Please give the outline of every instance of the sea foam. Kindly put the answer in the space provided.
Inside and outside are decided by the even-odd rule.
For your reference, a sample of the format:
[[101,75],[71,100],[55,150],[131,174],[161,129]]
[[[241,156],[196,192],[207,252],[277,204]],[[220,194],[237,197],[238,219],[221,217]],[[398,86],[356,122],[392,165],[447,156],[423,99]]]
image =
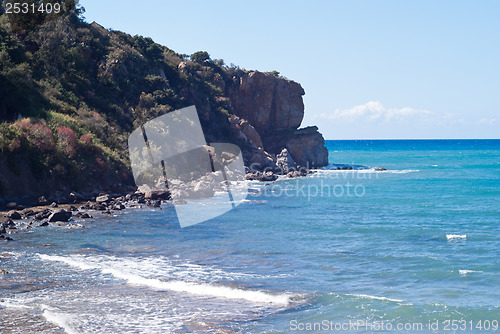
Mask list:
[[467,235],[463,234],[465,235],[451,234],[447,234],[446,237],[448,241],[453,240],[465,240],[467,237]]
[[400,302],[405,302],[405,300],[395,299],[392,298],[375,296],[363,294],[347,294],[345,295],[361,298],[372,299],[386,301],[397,302],[402,303]]
[[42,259],[48,261],[61,262],[73,267],[84,270],[99,270],[104,274],[109,274],[116,278],[124,280],[131,284],[145,286],[157,290],[165,290],[188,293],[194,295],[243,300],[254,303],[260,303],[280,305],[287,305],[291,302],[292,294],[285,293],[276,295],[256,290],[248,290],[205,283],[189,282],[178,280],[163,281],[156,278],[150,278],[135,274],[127,270],[127,265],[118,268],[111,266],[107,267],[105,263],[103,265],[86,262],[83,257],[79,258],[41,254],[37,255]]

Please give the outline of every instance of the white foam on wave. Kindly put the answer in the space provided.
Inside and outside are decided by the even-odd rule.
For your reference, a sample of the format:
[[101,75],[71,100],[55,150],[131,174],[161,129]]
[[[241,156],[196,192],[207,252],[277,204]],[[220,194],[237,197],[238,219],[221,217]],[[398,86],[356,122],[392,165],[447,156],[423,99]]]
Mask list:
[[71,258],[67,257],[51,255],[42,254],[38,254],[39,257],[44,260],[52,261],[56,261],[65,263],[71,266],[76,267],[80,269],[85,270],[99,269],[99,267],[89,265],[81,261],[75,260]]
[[347,294],[345,295],[361,298],[373,299],[378,300],[386,301],[397,302],[402,303],[400,302],[405,302],[405,300],[395,299],[392,298],[375,296],[362,294]]
[[99,270],[103,273],[112,275],[116,278],[124,280],[131,284],[145,286],[158,290],[166,290],[178,292],[183,292],[200,296],[245,300],[254,303],[260,303],[282,305],[287,305],[291,302],[292,294],[283,294],[275,295],[256,290],[247,290],[216,285],[205,283],[189,282],[177,280],[163,281],[157,278],[150,278],[142,276],[126,270],[128,264],[125,260],[125,265],[118,268],[110,263],[103,261],[92,263],[88,263],[83,256],[75,257],[59,256],[42,254],[38,254],[41,259],[54,262],[61,262],[73,267],[85,270]]
[[69,324],[71,319],[69,315],[63,313],[57,312],[56,313],[57,309],[51,307],[44,304],[40,304],[39,306],[30,306],[26,304],[7,300],[0,301],[0,305],[6,308],[24,309],[32,311],[38,312],[42,311],[42,315],[46,320],[63,329],[68,334],[77,334],[78,332]]
[[453,240],[466,240],[467,236],[467,235],[463,234],[465,235],[453,234],[447,234],[446,237],[448,241]]
[[462,275],[467,275],[469,273],[479,273],[483,271],[469,270],[458,270],[459,274]]
[[0,302],[0,306],[5,307],[3,308],[8,308],[25,309],[31,309],[33,308],[24,304],[21,304],[10,301],[3,300],[1,301]]
[[43,311],[42,316],[48,321],[63,329],[68,334],[78,334],[78,332],[72,328],[69,323],[70,323],[71,317],[68,315],[63,313],[57,312],[54,311],[54,308],[52,308],[46,305],[40,305],[40,306]]
[[325,174],[341,174],[345,173],[350,174],[369,174],[376,173],[399,174],[403,174],[419,172],[421,171],[416,169],[394,170],[377,170],[373,168],[369,168],[371,169],[361,169],[355,170],[357,169],[347,170],[313,170],[316,172],[310,176],[321,176]]
[[130,284],[146,286],[159,290],[168,290],[178,292],[184,292],[196,295],[233,299],[243,299],[251,302],[260,303],[267,303],[283,305],[289,305],[291,295],[286,294],[278,295],[273,295],[260,291],[255,291],[239,289],[202,283],[195,283],[180,281],[162,281],[158,279],[150,278],[146,278],[138,275],[127,273],[114,269],[108,269],[104,268],[102,272],[127,281]]

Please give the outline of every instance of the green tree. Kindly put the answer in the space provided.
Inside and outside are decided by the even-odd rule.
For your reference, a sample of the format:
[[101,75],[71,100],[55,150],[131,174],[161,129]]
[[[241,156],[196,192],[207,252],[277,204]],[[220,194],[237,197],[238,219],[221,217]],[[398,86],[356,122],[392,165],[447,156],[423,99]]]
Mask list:
[[198,63],[202,63],[206,62],[210,60],[210,55],[205,51],[200,51],[193,53],[191,56],[191,60]]

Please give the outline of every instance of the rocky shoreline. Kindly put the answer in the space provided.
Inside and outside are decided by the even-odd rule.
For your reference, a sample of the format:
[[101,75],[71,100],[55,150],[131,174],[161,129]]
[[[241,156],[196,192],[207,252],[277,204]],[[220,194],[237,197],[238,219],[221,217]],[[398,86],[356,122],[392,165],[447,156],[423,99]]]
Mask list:
[[[85,219],[91,219],[93,212],[110,215],[118,212],[127,208],[139,208],[146,207],[161,208],[161,203],[183,204],[176,201],[169,190],[152,190],[145,187],[129,188],[120,193],[107,193],[96,190],[86,193],[69,192],[66,196],[60,192],[54,194],[50,201],[44,196],[39,197],[35,203],[32,199],[2,203],[0,209],[0,241],[12,241],[13,239],[10,235],[17,233],[21,230],[48,226],[52,224],[70,227],[82,227],[84,226],[74,222],[72,218]],[[287,178],[304,177],[315,172],[304,167],[297,166],[285,148],[277,157],[277,165],[279,169],[256,170],[246,167],[245,179],[250,181],[273,182],[277,180],[280,175]],[[198,180],[193,184],[186,184],[184,191],[196,190],[203,181]],[[211,192],[207,197],[213,196],[213,188]]]

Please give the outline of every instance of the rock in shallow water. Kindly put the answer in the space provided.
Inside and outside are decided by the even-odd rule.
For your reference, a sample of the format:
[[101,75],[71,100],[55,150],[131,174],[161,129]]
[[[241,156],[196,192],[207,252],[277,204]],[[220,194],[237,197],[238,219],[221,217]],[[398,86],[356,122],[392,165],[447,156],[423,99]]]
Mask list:
[[14,210],[12,210],[8,212],[7,215],[8,218],[16,220],[21,219],[21,214],[18,212]]
[[51,214],[48,218],[48,221],[51,222],[55,222],[59,221],[66,222],[71,218],[72,214],[71,212],[67,211],[60,209],[62,210],[57,210]]

